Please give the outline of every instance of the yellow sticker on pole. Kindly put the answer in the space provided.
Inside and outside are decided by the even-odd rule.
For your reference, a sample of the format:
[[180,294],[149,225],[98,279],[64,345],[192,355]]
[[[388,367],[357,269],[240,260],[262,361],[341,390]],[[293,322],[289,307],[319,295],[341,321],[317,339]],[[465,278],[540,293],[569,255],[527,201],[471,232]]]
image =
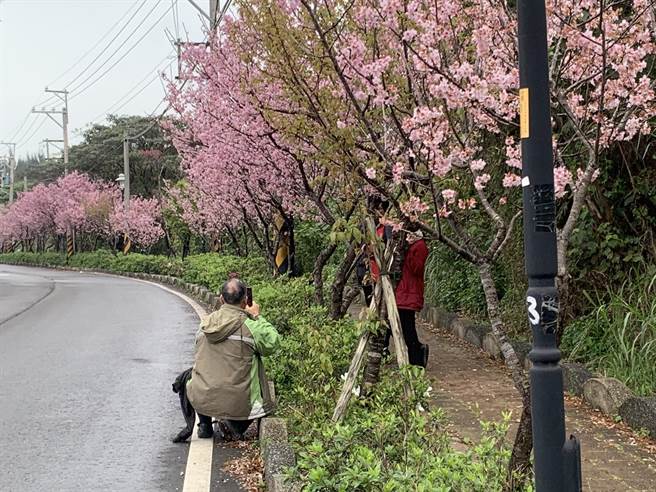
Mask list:
[[529,138],[530,134],[529,121],[529,88],[520,88],[519,95],[520,101],[520,138],[522,139]]

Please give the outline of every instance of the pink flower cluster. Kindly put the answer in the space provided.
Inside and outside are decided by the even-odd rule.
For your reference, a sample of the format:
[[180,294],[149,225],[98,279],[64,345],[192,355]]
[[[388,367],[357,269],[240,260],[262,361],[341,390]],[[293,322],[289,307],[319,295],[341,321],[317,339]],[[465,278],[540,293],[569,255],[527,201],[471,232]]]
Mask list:
[[140,246],[147,247],[155,243],[163,234],[163,230],[158,221],[160,216],[159,207],[156,201],[135,198],[129,214],[122,216],[117,220],[123,207],[120,190],[113,184],[104,183],[91,180],[87,175],[73,172],[48,185],[40,184],[28,191],[20,194],[15,202],[0,213],[0,243],[44,238],[57,234],[88,233],[110,238],[117,234],[127,233],[132,241]]

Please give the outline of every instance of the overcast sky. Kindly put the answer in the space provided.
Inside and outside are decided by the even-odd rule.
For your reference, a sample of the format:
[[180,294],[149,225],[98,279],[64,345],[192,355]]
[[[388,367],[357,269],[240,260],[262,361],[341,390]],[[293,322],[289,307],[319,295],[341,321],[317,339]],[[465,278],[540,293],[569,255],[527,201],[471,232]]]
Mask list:
[[[62,130],[44,115],[29,114],[32,107],[38,106],[53,95],[44,93],[45,87],[69,90],[69,133],[72,144],[80,141],[81,131],[92,122],[102,122],[107,113],[148,115],[152,113],[164,96],[162,84],[156,74],[164,70],[175,75],[177,68],[173,46],[167,38],[166,29],[175,37],[177,32],[182,40],[199,41],[203,39],[203,23],[197,10],[186,0],[75,0],[0,0],[0,141],[18,141],[17,156],[38,152],[42,139],[62,139]],[[46,104],[47,108],[61,109],[62,103],[54,99]],[[208,10],[209,0],[196,0],[197,4]],[[7,152],[5,146],[0,146],[0,156]],[[53,115],[60,121],[62,115]]]

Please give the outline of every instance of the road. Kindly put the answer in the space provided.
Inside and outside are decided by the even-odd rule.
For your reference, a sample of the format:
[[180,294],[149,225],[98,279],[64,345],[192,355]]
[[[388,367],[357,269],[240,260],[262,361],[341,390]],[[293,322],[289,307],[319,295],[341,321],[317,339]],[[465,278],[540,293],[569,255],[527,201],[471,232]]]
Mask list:
[[176,375],[192,363],[193,343],[198,317],[190,306],[174,295],[150,284],[116,277],[0,265],[0,480],[0,491],[79,491],[102,490],[122,491],[181,490],[189,445],[172,444],[169,440],[184,424],[176,395],[170,389]]

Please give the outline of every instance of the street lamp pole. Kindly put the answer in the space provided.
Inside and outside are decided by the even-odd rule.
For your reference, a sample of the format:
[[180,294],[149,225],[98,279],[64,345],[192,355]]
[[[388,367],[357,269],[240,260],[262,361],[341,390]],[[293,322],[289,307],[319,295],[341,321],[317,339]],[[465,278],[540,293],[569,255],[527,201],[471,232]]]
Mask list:
[[581,490],[580,449],[577,439],[573,436],[566,440],[565,428],[562,369],[559,363],[561,356],[556,340],[559,303],[555,280],[557,271],[556,214],[554,187],[548,67],[545,0],[518,0],[519,65],[520,71],[520,135],[522,148],[525,263],[528,280],[527,304],[529,321],[533,332],[533,345],[529,357],[533,364],[530,370],[531,402],[535,465],[536,492],[577,492]]
[[125,132],[123,142],[123,149],[124,171],[124,207],[126,211],[129,207],[130,199],[130,171],[129,152],[129,148],[130,142],[128,137],[127,132]]

